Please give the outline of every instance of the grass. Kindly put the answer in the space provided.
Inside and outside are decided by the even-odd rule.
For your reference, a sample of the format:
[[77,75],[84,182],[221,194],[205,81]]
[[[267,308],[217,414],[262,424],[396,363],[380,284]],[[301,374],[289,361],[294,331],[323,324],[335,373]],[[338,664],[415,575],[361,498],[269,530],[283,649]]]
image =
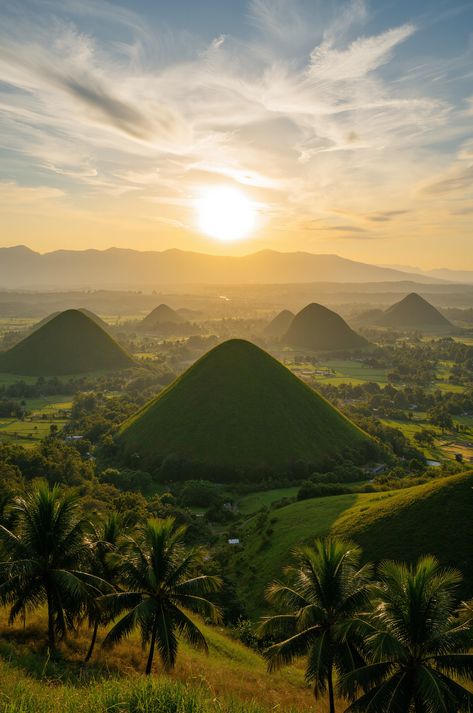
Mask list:
[[254,492],[246,495],[237,500],[237,504],[240,512],[244,515],[253,513],[264,507],[268,507],[274,502],[286,497],[288,498],[295,497],[299,489],[299,486],[292,486],[294,487],[271,489],[272,490]]
[[358,493],[306,500],[289,505],[270,513],[268,523],[271,534],[255,531],[255,519],[249,521],[241,537],[244,552],[233,561],[234,573],[241,598],[248,603],[251,614],[260,614],[263,606],[265,586],[274,579],[281,576],[284,567],[290,562],[292,548],[305,541],[331,532],[355,540],[363,547],[365,559],[374,561],[385,558],[413,561],[422,553],[435,553],[444,564],[458,567],[465,575],[465,590],[473,595],[473,531],[471,527],[471,514],[473,507],[473,472],[431,481],[426,484],[402,490],[377,493]]
[[[455,425],[461,425],[467,427],[468,431],[459,433],[452,432],[446,433],[442,432],[440,428],[432,425],[427,419],[427,414],[423,412],[416,412],[414,419],[380,419],[382,423],[390,427],[399,429],[411,442],[415,447],[421,450],[427,458],[436,459],[454,458],[455,453],[462,453],[465,459],[473,457],[473,448],[467,445],[473,441],[473,416],[456,416],[452,419]],[[432,431],[435,435],[435,443],[431,446],[422,448],[414,439],[415,434],[424,429]],[[450,446],[455,443],[455,448]]]
[[335,373],[333,377],[315,376],[315,378],[323,383],[333,384],[346,383],[350,382],[355,384],[369,382],[374,382],[383,385],[388,384],[387,373],[388,369],[377,369],[369,367],[359,362],[346,360],[330,360],[324,362],[322,366],[316,368],[325,368],[332,369]]
[[152,467],[169,454],[176,454],[193,462],[234,467],[284,467],[301,460],[317,466],[326,456],[338,453],[342,447],[355,447],[368,438],[364,433],[280,363],[251,343],[240,340],[229,340],[208,352],[157,397],[124,423],[118,437],[126,454],[138,453],[144,467]]
[[[288,667],[275,674],[268,674],[262,657],[228,636],[223,629],[200,624],[209,644],[209,657],[181,642],[175,670],[167,675],[161,671],[157,655],[153,676],[148,680],[142,675],[147,655],[141,648],[138,637],[134,634],[126,641],[105,654],[98,645],[92,662],[85,667],[81,664],[88,644],[90,632],[84,628],[61,645],[62,658],[57,661],[49,660],[43,645],[46,631],[45,611],[30,616],[24,629],[21,622],[11,628],[6,626],[6,613],[4,609],[0,618],[0,711],[15,713],[47,713],[60,710],[65,713],[101,713],[107,711],[142,713],[261,713],[269,710],[308,712],[313,704],[312,690],[305,684],[302,663]],[[322,699],[320,711],[326,710],[326,703]]]
[[68,421],[60,411],[71,409],[70,397],[65,396],[63,401],[58,401],[59,396],[55,395],[26,400],[26,407],[30,414],[25,420],[13,418],[0,418],[0,441],[7,442],[17,441],[27,447],[42,439],[50,433],[50,425],[55,424],[60,431]]
[[9,373],[41,376],[52,375],[59,376],[108,369],[117,369],[131,366],[134,362],[112,337],[93,320],[79,310],[67,310],[47,322],[9,350],[0,354],[0,371]]

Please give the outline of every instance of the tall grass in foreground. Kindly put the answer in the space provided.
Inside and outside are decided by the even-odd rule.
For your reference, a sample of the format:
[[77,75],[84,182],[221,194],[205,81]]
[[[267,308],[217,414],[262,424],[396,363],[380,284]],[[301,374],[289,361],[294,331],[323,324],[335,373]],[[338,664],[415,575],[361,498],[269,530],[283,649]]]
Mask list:
[[[135,679],[94,683],[82,688],[65,685],[59,686],[50,686],[28,679],[23,679],[9,685],[8,681],[0,686],[0,713],[52,713],[58,711],[63,713],[264,713],[268,710],[255,703],[221,699],[213,697],[205,688],[192,688],[178,682],[172,682],[164,679],[148,680]],[[290,709],[279,709],[280,713],[291,713]]]

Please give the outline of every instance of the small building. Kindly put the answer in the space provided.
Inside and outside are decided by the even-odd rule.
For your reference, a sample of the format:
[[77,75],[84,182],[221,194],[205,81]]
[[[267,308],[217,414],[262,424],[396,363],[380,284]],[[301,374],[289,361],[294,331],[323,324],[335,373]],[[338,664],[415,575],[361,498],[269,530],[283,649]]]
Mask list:
[[367,471],[370,475],[375,476],[383,474],[386,470],[386,464],[375,464],[374,466],[367,468]]
[[228,540],[228,544],[231,545],[236,545],[240,544],[240,539],[238,538],[229,538]]

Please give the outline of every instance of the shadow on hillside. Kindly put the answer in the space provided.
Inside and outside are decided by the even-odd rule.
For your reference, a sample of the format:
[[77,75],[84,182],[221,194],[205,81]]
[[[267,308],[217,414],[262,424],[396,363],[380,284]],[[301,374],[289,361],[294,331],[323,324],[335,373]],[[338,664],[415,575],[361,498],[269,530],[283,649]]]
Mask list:
[[36,679],[58,684],[68,683],[77,686],[86,686],[93,682],[107,678],[117,678],[123,676],[124,672],[114,665],[106,665],[99,660],[90,662],[85,666],[83,662],[84,652],[83,644],[77,646],[73,635],[61,644],[55,657],[50,656],[47,647],[43,642],[44,638],[44,631],[35,626],[15,629],[2,630],[0,634],[0,657],[11,666],[16,668]]

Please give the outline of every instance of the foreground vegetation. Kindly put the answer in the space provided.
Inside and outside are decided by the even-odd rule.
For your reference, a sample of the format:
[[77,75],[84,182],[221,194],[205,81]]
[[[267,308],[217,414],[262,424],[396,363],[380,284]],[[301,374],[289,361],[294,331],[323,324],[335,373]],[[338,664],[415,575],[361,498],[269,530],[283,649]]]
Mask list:
[[[434,557],[425,557],[411,567],[385,561],[374,576],[370,566],[360,567],[361,550],[342,539],[326,538],[298,551],[287,583],[275,583],[268,589],[268,598],[279,611],[263,620],[260,632],[263,651],[271,671],[302,656],[307,658],[305,680],[312,685],[317,698],[327,692],[329,713],[336,713],[336,688],[344,710],[395,713],[399,711],[443,711],[447,713],[469,713],[473,704],[473,696],[459,680],[473,681],[473,654],[467,653],[473,642],[473,607],[465,602],[458,610],[459,571],[442,569]],[[47,657],[40,677],[44,676],[50,658],[54,666],[65,667],[56,644],[81,629],[86,618],[93,627],[93,638],[85,659],[90,659],[100,625],[109,629],[101,645],[104,652],[139,629],[142,645],[149,648],[145,673],[151,673],[155,646],[165,672],[175,668],[179,646],[184,641],[207,654],[210,649],[202,626],[186,610],[195,609],[216,620],[220,613],[211,598],[222,588],[220,578],[203,573],[204,561],[197,550],[183,547],[184,527],[177,527],[173,519],[149,521],[121,534],[118,519],[94,528],[81,517],[78,500],[42,485],[23,498],[4,503],[0,533],[0,601],[9,607],[9,624],[45,607],[47,623],[45,635]],[[116,704],[123,710],[213,711],[196,692],[169,686],[143,688],[143,684],[123,692],[126,700]],[[15,699],[7,710],[30,710],[28,698],[20,709]],[[104,688],[101,706],[116,689]],[[31,660],[31,652],[26,651],[16,664]],[[229,711],[239,708],[225,703]]]

